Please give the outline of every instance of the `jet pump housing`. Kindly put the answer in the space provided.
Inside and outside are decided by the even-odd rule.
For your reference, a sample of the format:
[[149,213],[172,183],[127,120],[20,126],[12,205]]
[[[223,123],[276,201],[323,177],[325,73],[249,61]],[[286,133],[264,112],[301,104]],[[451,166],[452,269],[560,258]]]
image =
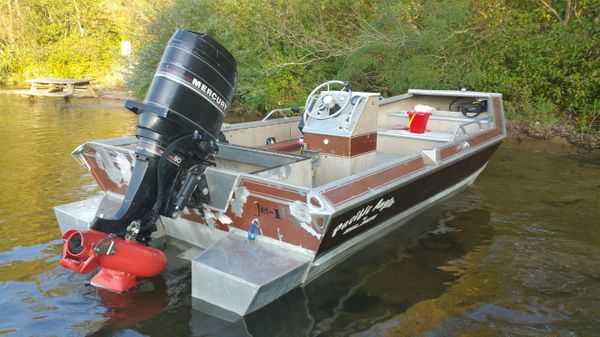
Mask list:
[[206,167],[212,165],[211,159],[218,148],[216,143],[224,119],[230,107],[236,86],[236,60],[228,50],[206,34],[183,30],[177,30],[168,43],[143,103],[127,100],[125,107],[139,115],[136,135],[138,140],[134,170],[122,203],[117,211],[111,216],[97,216],[90,227],[95,230],[145,242],[150,240],[150,235],[156,228],[155,224],[159,216],[176,217],[184,207],[199,207],[210,198],[203,173]]

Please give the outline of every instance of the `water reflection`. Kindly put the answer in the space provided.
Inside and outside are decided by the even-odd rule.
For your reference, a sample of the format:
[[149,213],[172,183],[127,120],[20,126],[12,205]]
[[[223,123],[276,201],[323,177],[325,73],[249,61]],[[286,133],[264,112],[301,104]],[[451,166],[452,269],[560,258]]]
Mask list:
[[121,136],[133,133],[135,123],[135,116],[125,111],[98,106],[96,109],[82,108],[76,104],[81,101],[73,99],[72,103],[66,104],[61,100],[27,99],[15,99],[11,96],[0,95],[0,133],[2,141],[2,150],[0,154],[0,219],[0,235],[6,240],[0,240],[0,252],[9,250],[16,246],[26,246],[48,242],[60,238],[51,209],[55,205],[79,200],[90,195],[90,189],[97,190],[90,175],[72,160],[70,153],[76,146],[90,139]]

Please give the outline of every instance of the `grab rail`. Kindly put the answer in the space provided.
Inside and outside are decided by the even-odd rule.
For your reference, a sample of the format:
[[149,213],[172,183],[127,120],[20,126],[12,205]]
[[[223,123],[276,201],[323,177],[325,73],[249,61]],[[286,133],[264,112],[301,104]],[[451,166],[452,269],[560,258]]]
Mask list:
[[482,122],[487,122],[487,126],[490,127],[493,120],[492,117],[494,116],[492,115],[489,116],[484,118],[478,118],[469,122],[458,125],[454,131],[452,136],[451,138],[453,142],[457,139],[459,131],[462,131],[462,136],[464,137],[469,135],[469,132],[464,128],[467,126],[473,124],[477,124],[479,127],[479,131],[483,130]]
[[[261,121],[262,122],[266,121],[269,118],[275,113],[280,113],[286,111],[291,111],[296,113],[300,112],[300,109],[304,109],[304,107],[291,107],[287,108],[283,108],[271,110]],[[288,117],[284,115],[284,119]]]

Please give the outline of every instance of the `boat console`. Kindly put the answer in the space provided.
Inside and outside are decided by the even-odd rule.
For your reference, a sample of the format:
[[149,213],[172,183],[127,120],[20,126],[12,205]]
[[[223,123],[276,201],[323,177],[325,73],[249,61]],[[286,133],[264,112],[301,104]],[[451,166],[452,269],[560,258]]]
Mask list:
[[[303,119],[304,125],[302,130],[307,148],[321,153],[315,177],[315,186],[322,185],[341,178],[349,176],[373,166],[376,158],[378,111],[379,93],[352,92],[349,82],[330,81],[322,84],[313,90],[307,99]],[[332,90],[334,86],[343,86],[338,90]]]

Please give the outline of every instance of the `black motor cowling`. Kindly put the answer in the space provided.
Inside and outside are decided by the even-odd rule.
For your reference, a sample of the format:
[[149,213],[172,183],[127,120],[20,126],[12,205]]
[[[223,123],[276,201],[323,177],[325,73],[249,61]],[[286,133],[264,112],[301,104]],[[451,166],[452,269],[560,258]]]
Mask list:
[[236,84],[236,62],[231,53],[208,35],[179,29],[173,35],[168,43],[144,102],[127,101],[125,107],[139,115],[137,131],[138,145],[136,149],[136,161],[127,191],[121,206],[112,217],[96,218],[90,228],[109,233],[134,235],[139,241],[147,241],[155,227],[155,223],[159,215],[174,217],[184,206],[198,206],[209,199],[203,173],[217,149],[216,142],[224,119],[230,107]]

